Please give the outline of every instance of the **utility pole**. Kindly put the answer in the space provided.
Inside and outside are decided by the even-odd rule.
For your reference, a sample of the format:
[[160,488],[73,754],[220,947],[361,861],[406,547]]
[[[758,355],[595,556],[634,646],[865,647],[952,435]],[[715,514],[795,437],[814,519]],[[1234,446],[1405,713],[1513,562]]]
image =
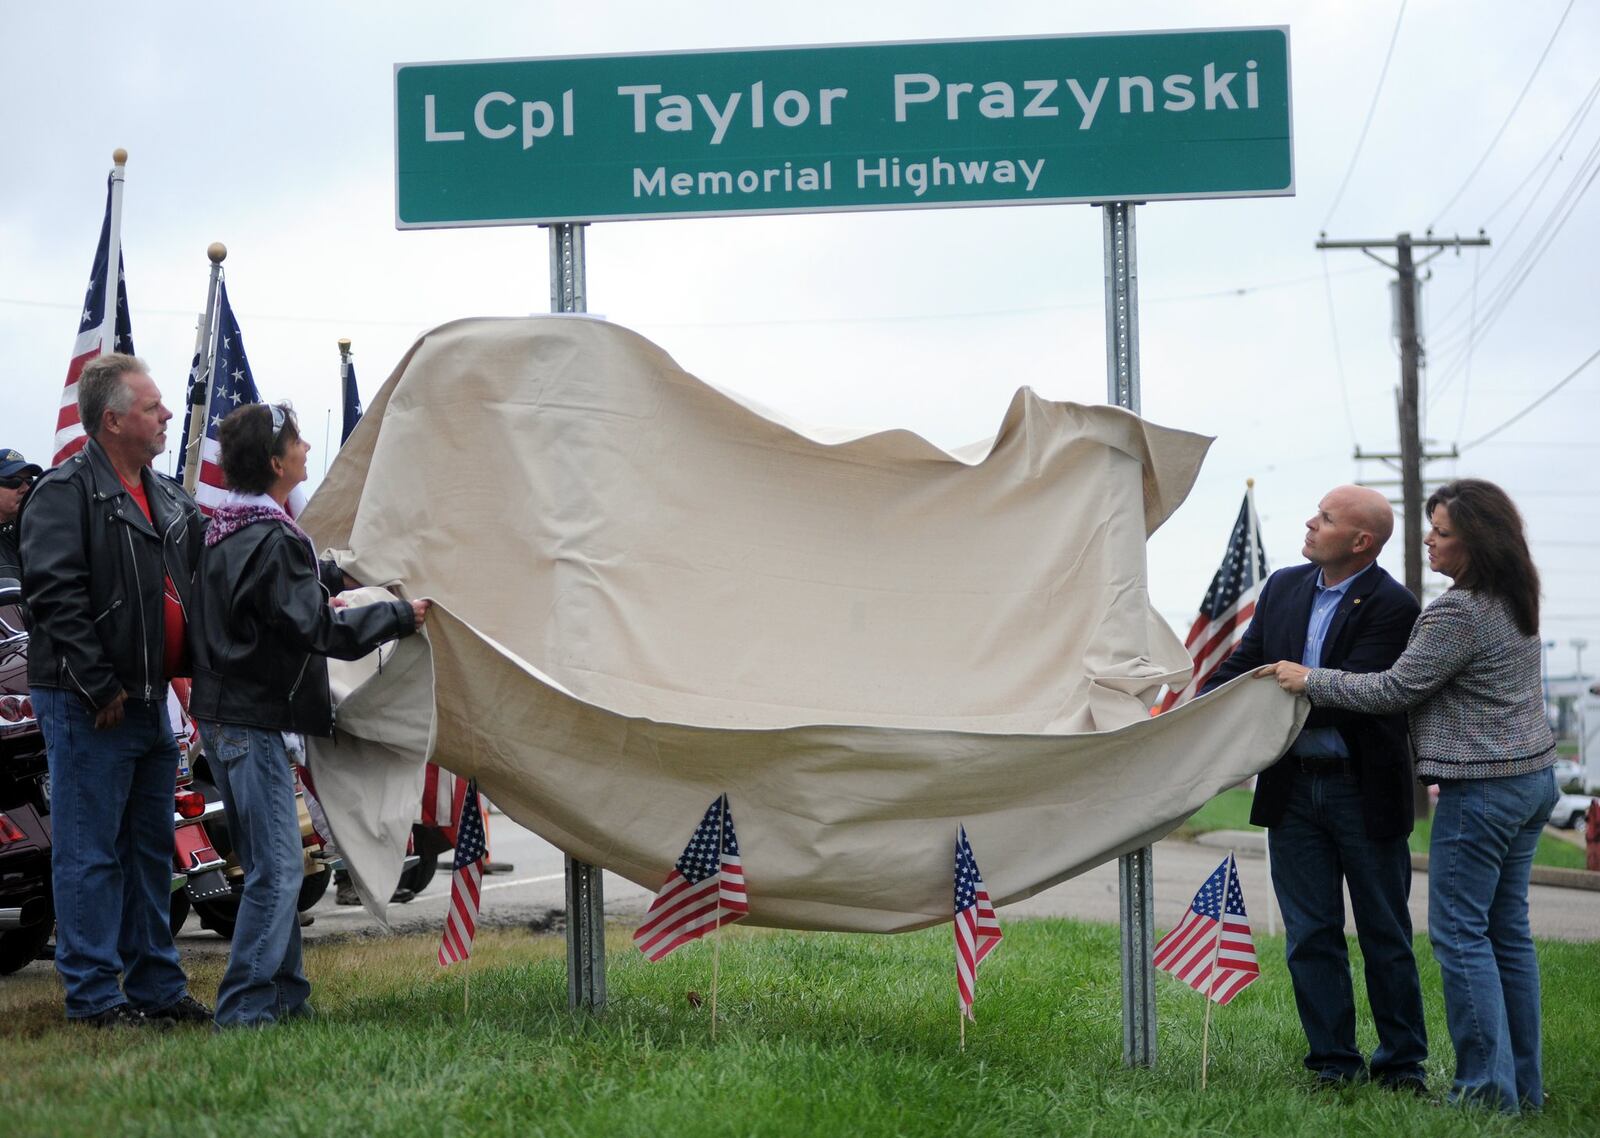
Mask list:
[[[1476,238],[1414,238],[1406,231],[1391,240],[1328,240],[1324,233],[1316,243],[1318,249],[1357,249],[1397,273],[1398,281],[1401,382],[1399,405],[1399,458],[1404,541],[1404,573],[1406,586],[1420,602],[1423,596],[1421,563],[1423,521],[1422,460],[1446,455],[1423,455],[1419,421],[1419,376],[1420,350],[1417,328],[1416,269],[1448,249],[1490,245],[1490,240],[1480,232]],[[1373,248],[1393,248],[1397,259],[1392,264],[1372,252]],[[1435,250],[1419,263],[1414,260],[1414,250],[1422,247]],[[1392,457],[1385,455],[1363,455],[1358,448],[1357,457]]]
[[[1447,455],[1424,455],[1420,436],[1419,391],[1420,344],[1417,328],[1417,288],[1415,248],[1434,249],[1419,263],[1424,265],[1448,249],[1491,244],[1480,229],[1478,237],[1437,239],[1428,234],[1416,241],[1409,232],[1400,232],[1394,240],[1356,240],[1330,241],[1321,233],[1316,249],[1356,249],[1396,272],[1398,285],[1401,382],[1398,405],[1399,455],[1363,454],[1358,446],[1355,457],[1398,458],[1404,535],[1404,583],[1421,604],[1424,598],[1422,576],[1423,495],[1422,464],[1425,458],[1454,457],[1455,448]],[[1427,818],[1431,805],[1426,788],[1413,780],[1415,817]],[[1370,251],[1374,248],[1394,248],[1397,258],[1392,264]]]

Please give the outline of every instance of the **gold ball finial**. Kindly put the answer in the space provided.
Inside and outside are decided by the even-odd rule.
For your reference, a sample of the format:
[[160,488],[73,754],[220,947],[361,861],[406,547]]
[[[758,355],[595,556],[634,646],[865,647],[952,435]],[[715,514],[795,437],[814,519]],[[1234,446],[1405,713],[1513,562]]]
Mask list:
[[224,243],[220,242],[213,242],[208,248],[207,253],[208,257],[212,263],[220,265],[227,255],[227,249]]
[[340,338],[338,341],[338,345],[342,353],[350,351],[351,341],[349,338]]
[[1247,478],[1247,489],[1253,489],[1255,484],[1255,480],[1252,476],[1252,478]]
[[116,148],[113,153],[113,159],[114,165],[121,166],[126,164],[128,155],[127,151],[122,148]]

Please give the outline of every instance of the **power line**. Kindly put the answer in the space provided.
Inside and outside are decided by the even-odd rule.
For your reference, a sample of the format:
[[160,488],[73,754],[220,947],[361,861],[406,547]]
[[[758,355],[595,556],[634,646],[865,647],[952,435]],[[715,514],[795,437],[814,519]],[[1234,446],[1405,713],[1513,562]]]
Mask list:
[[1499,317],[1508,309],[1510,302],[1555,240],[1600,172],[1600,139],[1597,139],[1583,165],[1534,238],[1534,242],[1510,268],[1485,306],[1485,315],[1465,329],[1462,350],[1451,363],[1441,381],[1440,391],[1458,369],[1476,343],[1481,341]]
[[1599,348],[1573,371],[1517,413],[1490,431],[1476,439],[1460,445],[1459,450],[1465,450],[1481,444],[1520,420],[1557,392],[1586,369],[1600,357]]
[[1321,254],[1325,292],[1336,371],[1344,413],[1352,447],[1359,447],[1343,362],[1327,256],[1325,249]]
[[1386,79],[1406,9],[1407,0],[1401,0],[1395,24],[1371,103],[1348,167],[1321,227],[1324,231],[1341,201],[1353,173],[1371,125]]
[[[1512,239],[1565,159],[1566,147],[1570,145],[1600,96],[1600,79],[1597,79],[1577,109],[1541,157],[1531,167],[1520,183],[1504,201],[1484,219],[1485,228],[1518,197],[1523,189],[1555,154],[1555,162],[1550,164],[1533,195],[1501,239],[1500,245],[1489,257],[1484,266],[1486,271],[1492,269],[1503,251],[1508,247],[1515,247]],[[1456,322],[1452,319],[1469,297],[1468,293],[1461,293],[1439,316],[1434,326],[1442,332]]]
[[[1469,343],[1462,388],[1461,402],[1455,434],[1458,439],[1464,430],[1470,392],[1472,349]],[[1479,273],[1481,264],[1481,251],[1475,251],[1471,309],[1469,326],[1477,324],[1477,301]]]
[[[832,317],[822,316],[769,320],[690,322],[666,321],[640,321],[652,327],[699,328],[920,321],[1029,315],[1076,310],[1101,310],[1104,302],[1096,300],[1004,309],[974,310],[928,314],[887,314]],[[1301,286],[1324,280],[1320,273],[1305,276],[1200,292],[1141,298],[1143,304],[1160,304],[1233,299],[1264,292]],[[354,317],[305,316],[246,313],[240,311],[251,321],[296,322],[417,328],[429,328],[435,321],[420,317],[409,320],[377,320]],[[34,308],[78,311],[81,305],[0,296],[0,304]],[[137,306],[139,314],[195,317],[194,310]],[[1336,277],[1376,272],[1371,266],[1358,266],[1331,274]]]
[[1597,79],[1568,122],[1557,135],[1545,152],[1530,168],[1525,176],[1501,204],[1488,215],[1483,223],[1486,227],[1519,195],[1521,191],[1558,148],[1562,146],[1569,135],[1575,135],[1577,130],[1592,108],[1600,91],[1600,79]]
[[1576,0],[1569,0],[1531,74],[1513,103],[1505,119],[1491,140],[1487,148],[1461,185],[1441,209],[1438,216],[1428,227],[1430,231],[1463,194],[1487,161],[1520,107],[1550,52]]

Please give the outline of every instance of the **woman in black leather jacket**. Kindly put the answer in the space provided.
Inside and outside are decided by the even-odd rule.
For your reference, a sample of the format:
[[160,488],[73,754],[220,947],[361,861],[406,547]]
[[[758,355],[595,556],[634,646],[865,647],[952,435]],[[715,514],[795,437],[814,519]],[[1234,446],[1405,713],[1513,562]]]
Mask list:
[[269,1025],[283,1019],[309,1015],[309,985],[303,972],[296,904],[302,874],[301,843],[285,732],[329,736],[333,725],[326,658],[354,659],[421,626],[430,602],[396,600],[360,607],[334,608],[328,591],[341,577],[331,562],[319,563],[309,538],[285,511],[289,493],[305,479],[309,444],[300,437],[295,416],[287,407],[252,403],[233,411],[220,427],[221,466],[233,493],[213,514],[200,561],[189,633],[195,666],[190,710],[199,724],[246,879],[229,961],[218,995],[215,1020],[220,1027]]

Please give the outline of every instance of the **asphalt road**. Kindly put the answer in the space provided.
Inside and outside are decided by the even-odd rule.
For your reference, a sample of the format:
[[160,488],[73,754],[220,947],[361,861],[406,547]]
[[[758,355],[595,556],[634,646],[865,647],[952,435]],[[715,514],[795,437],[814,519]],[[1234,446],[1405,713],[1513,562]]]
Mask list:
[[[514,865],[513,873],[486,876],[482,903],[484,923],[495,927],[558,927],[565,906],[564,859],[560,851],[500,814],[491,814],[489,825],[493,858]],[[1158,931],[1173,927],[1205,877],[1214,870],[1226,850],[1194,842],[1165,840],[1154,849],[1154,915]],[[1114,923],[1119,919],[1118,875],[1115,861],[1001,910],[1001,916],[1059,916]],[[1530,890],[1530,918],[1537,936],[1573,941],[1600,941],[1600,891],[1533,885]],[[411,902],[388,907],[391,929],[409,932],[440,929],[450,893],[448,855],[430,885]],[[382,927],[361,908],[337,906],[332,888],[311,912],[314,922],[302,931],[308,942],[343,936],[383,935]],[[1264,857],[1258,851],[1237,850],[1240,879],[1254,928],[1278,932]],[[606,917],[625,924],[639,920],[649,902],[650,892],[608,872],[604,881]],[[228,943],[201,928],[193,915],[178,939],[184,952],[225,952]],[[1428,874],[1419,871],[1414,877],[1411,904],[1415,928],[1425,930]]]

